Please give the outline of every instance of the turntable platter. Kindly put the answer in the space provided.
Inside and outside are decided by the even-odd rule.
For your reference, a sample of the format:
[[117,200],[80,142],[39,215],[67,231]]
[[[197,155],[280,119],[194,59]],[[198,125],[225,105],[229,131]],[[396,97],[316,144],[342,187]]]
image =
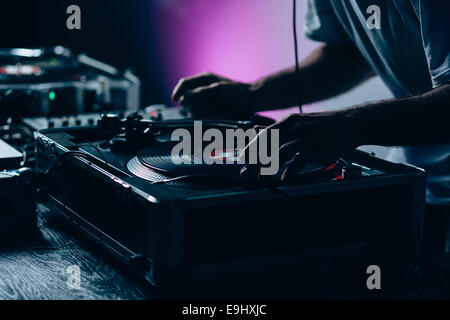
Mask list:
[[[209,158],[217,163],[209,165],[204,162],[193,155],[192,156],[183,154],[174,156],[170,153],[175,143],[170,142],[166,143],[155,144],[150,147],[145,148],[139,152],[134,162],[137,160],[140,165],[165,176],[172,177],[186,176],[187,175],[191,176],[216,177],[226,179],[239,179],[241,169],[243,168],[243,165],[237,163],[239,151],[235,150],[214,151]],[[234,163],[227,163],[227,161]]]
[[[200,179],[203,184],[212,184],[231,182],[237,183],[240,179],[240,172],[244,165],[237,163],[237,157],[239,153],[237,150],[226,150],[213,152],[210,156],[211,159],[217,160],[221,160],[224,164],[215,164],[209,165],[204,163],[198,164],[195,163],[195,157],[186,155],[173,156],[171,153],[174,143],[159,143],[143,149],[138,154],[138,155],[129,161],[127,167],[130,172],[136,176],[153,183],[163,183],[167,181],[167,185],[172,185],[180,187],[190,187],[199,186]],[[335,163],[308,163],[299,173],[295,183],[309,183],[337,179],[341,173],[341,166]],[[277,175],[271,177],[267,177],[267,180],[279,181],[281,174],[288,164],[285,164],[279,171]],[[175,180],[182,177],[192,179],[185,179]],[[196,178],[195,184],[192,180]],[[226,160],[230,160],[228,164]]]

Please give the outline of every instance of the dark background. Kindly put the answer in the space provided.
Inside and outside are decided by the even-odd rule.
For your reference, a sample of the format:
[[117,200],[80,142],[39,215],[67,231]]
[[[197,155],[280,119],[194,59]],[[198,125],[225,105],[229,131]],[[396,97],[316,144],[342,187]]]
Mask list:
[[[163,73],[160,69],[154,48],[155,40],[154,29],[149,27],[151,1],[137,0],[110,0],[106,1],[88,0],[21,0],[9,1],[1,0],[0,5],[0,32],[2,39],[0,47],[6,48],[15,47],[33,47],[61,45],[70,48],[76,53],[83,52],[95,58],[112,65],[121,70],[131,67],[134,72],[142,81],[142,104],[147,105],[157,103],[169,103],[166,92],[161,89],[161,78]],[[82,12],[82,29],[75,31],[67,30],[66,21],[69,16],[66,12],[67,7],[73,4],[80,5]]]
[[[267,0],[39,0],[0,0],[0,48],[63,45],[77,52],[83,52],[122,70],[130,66],[142,81],[142,106],[159,103],[171,104],[170,93],[180,78],[206,71],[210,71],[235,80],[249,82],[292,65],[294,60],[294,51],[292,29],[292,1]],[[380,79],[376,78],[349,94],[303,108],[308,112],[317,112],[360,104],[368,101],[386,99],[392,96]],[[320,45],[305,38],[302,33],[305,0],[299,0],[297,10],[300,59],[305,57]],[[67,7],[73,4],[80,5],[82,30],[73,31],[66,29]],[[285,111],[272,112],[269,116],[277,120],[299,109],[293,108]]]

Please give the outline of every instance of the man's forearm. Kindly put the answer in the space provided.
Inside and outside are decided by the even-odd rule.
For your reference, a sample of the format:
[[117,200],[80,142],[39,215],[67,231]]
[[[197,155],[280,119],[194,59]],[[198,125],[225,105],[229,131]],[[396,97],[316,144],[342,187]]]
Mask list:
[[290,68],[269,76],[256,82],[251,86],[254,93],[254,105],[261,110],[289,107],[297,104],[297,90],[300,90],[300,95],[302,100],[302,104],[306,104],[332,97],[348,90],[360,83],[364,80],[373,75],[373,72],[358,50],[351,43],[345,44],[326,44],[317,49],[300,64],[300,86],[297,87],[295,67]]
[[336,112],[337,119],[343,120],[343,130],[349,130],[349,139],[354,141],[356,145],[366,145],[368,144],[390,146],[412,146],[433,144],[450,143],[450,83],[437,89],[431,91],[423,95],[409,98],[388,100],[359,106]]

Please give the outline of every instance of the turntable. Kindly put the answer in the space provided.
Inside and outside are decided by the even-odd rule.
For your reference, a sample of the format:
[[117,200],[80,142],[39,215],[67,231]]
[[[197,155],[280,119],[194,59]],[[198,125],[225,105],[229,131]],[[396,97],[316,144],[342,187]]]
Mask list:
[[15,118],[32,117],[66,116],[84,113],[92,113],[109,110],[137,110],[139,105],[140,89],[140,80],[129,70],[122,72],[103,62],[94,59],[84,54],[75,54],[70,50],[61,46],[45,48],[22,48],[0,49],[0,94],[2,102],[2,116]]
[[[195,164],[174,166],[168,134],[177,128],[192,129],[192,120],[155,121],[132,116],[122,120],[116,116],[104,116],[97,127],[53,129],[36,133],[36,145],[39,169],[45,172],[50,200],[60,208],[64,217],[90,238],[155,286],[167,286],[187,277],[200,267],[223,271],[235,261],[246,261],[247,265],[263,267],[290,260],[293,254],[306,250],[323,248],[370,241],[390,248],[418,244],[421,240],[425,191],[425,176],[423,170],[406,165],[390,163],[360,151],[355,151],[336,161],[308,164],[290,184],[280,184],[277,176],[269,177],[257,185],[248,185],[239,180],[240,164],[204,166]],[[221,130],[228,128],[248,128],[254,125],[248,122],[205,120],[204,126]],[[236,158],[237,149],[211,153],[211,157]]]

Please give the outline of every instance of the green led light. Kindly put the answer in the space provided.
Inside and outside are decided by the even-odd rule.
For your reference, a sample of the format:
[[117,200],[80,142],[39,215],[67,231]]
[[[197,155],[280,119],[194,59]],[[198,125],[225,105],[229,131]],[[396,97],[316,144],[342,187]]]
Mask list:
[[50,101],[54,101],[56,97],[56,93],[54,91],[50,91],[49,93],[49,97]]
[[49,63],[52,67],[53,66],[57,65],[58,61],[56,60],[58,59],[52,58],[49,59]]

